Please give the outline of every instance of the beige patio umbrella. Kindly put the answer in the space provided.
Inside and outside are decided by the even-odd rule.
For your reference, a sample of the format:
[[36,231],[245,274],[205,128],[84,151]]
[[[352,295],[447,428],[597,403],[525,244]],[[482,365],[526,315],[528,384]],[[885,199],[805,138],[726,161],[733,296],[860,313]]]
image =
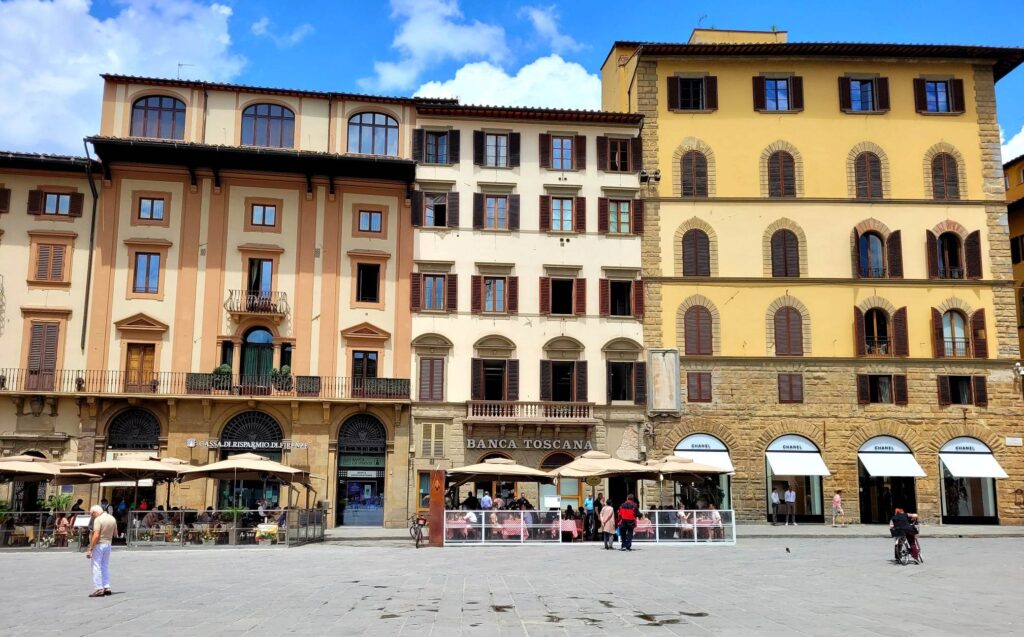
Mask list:
[[300,484],[306,487],[306,498],[308,507],[309,495],[312,489],[310,473],[304,470],[291,467],[254,453],[243,453],[233,455],[222,461],[200,466],[186,468],[181,471],[181,483],[201,478],[232,481],[249,480],[261,480],[265,483],[268,478],[275,478],[286,485]]
[[638,476],[654,473],[650,468],[641,464],[615,458],[606,453],[598,451],[588,451],[569,463],[550,471],[549,475],[556,477],[575,478],[628,476]]
[[718,467],[713,466],[696,462],[691,458],[679,456],[668,456],[659,461],[649,461],[646,465],[650,470],[657,473],[661,476],[666,477],[691,474],[720,474],[728,472]]
[[23,454],[12,456],[0,457],[0,462],[8,462],[12,461],[25,462],[50,462],[48,459],[35,456]]
[[491,481],[499,481],[553,483],[553,477],[547,472],[518,464],[511,459],[503,458],[490,458],[481,463],[450,469],[447,473],[455,479],[450,488],[457,487],[467,482],[482,480]]
[[143,453],[126,455],[113,460],[81,465],[73,467],[68,467],[65,473],[86,473],[100,476],[104,481],[111,480],[123,480],[135,483],[135,490],[134,499],[137,504],[139,482],[143,480],[152,480],[156,482],[167,482],[179,479],[180,465],[170,462],[165,462],[154,456]]
[[6,460],[0,464],[0,482],[11,481],[51,481],[58,485],[71,484],[80,484],[92,482],[99,479],[98,475],[79,471],[65,472],[63,468],[55,464],[35,459],[31,462],[15,460]]

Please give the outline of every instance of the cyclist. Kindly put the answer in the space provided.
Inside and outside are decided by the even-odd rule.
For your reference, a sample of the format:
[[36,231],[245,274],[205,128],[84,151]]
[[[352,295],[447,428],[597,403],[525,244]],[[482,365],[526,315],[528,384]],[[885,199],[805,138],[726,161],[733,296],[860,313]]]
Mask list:
[[[919,556],[919,549],[916,538],[919,531],[915,524],[918,518],[917,514],[911,513],[907,513],[901,508],[897,507],[889,523],[889,527],[891,532],[892,537],[897,538],[901,536],[906,536],[909,545],[912,557],[917,561]],[[897,546],[895,559],[899,560],[898,547]]]

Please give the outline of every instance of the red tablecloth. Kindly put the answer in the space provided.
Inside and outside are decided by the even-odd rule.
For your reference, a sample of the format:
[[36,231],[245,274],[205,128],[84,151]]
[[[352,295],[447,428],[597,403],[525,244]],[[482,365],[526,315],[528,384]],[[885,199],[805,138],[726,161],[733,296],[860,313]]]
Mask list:
[[452,539],[457,535],[462,537],[466,537],[469,526],[468,522],[464,518],[446,519],[446,532],[448,539]]
[[574,539],[578,537],[579,532],[575,520],[561,520],[554,534],[557,537],[562,532],[570,533]]
[[500,527],[502,536],[507,539],[513,537],[522,537],[524,530],[524,526],[520,521],[516,520],[514,521],[510,521],[503,523]]
[[649,520],[645,518],[637,521],[637,525],[634,531],[634,535],[638,536],[642,535],[645,536],[653,536],[654,532],[654,524]]

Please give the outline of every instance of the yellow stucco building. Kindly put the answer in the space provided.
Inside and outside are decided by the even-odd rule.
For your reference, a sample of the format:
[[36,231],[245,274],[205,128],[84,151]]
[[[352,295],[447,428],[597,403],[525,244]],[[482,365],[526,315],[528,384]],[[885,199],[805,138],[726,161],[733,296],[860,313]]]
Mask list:
[[1020,342],[1024,347],[1024,294],[1022,290],[1024,286],[1024,231],[1024,155],[1008,160],[1003,166],[1008,216],[1009,232],[1017,315],[1018,335]]

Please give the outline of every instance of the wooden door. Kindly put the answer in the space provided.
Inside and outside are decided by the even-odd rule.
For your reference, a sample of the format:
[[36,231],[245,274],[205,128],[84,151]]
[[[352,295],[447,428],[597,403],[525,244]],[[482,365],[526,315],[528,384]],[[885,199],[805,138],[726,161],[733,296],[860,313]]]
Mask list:
[[125,380],[125,392],[129,393],[138,392],[154,392],[156,388],[156,377],[154,372],[155,352],[155,344],[128,344],[127,348]]

